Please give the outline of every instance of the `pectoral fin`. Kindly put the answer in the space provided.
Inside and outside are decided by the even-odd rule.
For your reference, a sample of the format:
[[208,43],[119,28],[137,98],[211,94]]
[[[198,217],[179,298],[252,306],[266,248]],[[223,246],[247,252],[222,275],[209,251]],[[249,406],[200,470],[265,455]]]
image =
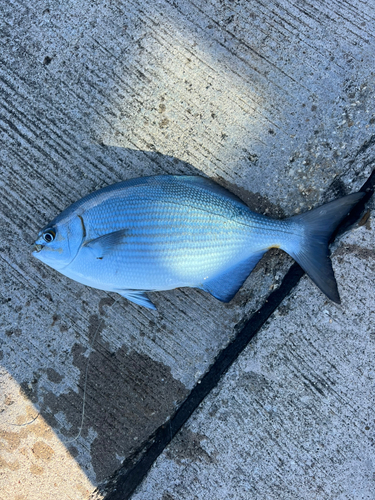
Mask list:
[[261,251],[251,256],[251,257],[221,274],[211,279],[209,279],[203,284],[201,288],[208,292],[216,298],[224,302],[228,302],[232,299],[261,258],[264,255],[265,251]]
[[103,259],[104,256],[116,249],[119,245],[123,244],[127,234],[127,230],[120,230],[115,232],[109,233],[89,241],[84,245],[89,249],[90,249],[97,259]]
[[128,300],[139,305],[146,307],[150,309],[156,310],[155,306],[146,295],[144,291],[132,290],[126,290],[117,289],[113,291],[119,294]]

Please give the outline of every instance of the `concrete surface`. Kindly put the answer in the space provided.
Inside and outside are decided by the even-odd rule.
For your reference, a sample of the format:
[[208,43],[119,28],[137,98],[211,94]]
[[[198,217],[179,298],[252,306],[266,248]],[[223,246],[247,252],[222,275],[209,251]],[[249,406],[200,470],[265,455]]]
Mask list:
[[[276,216],[291,215],[358,188],[373,170],[375,143],[374,82],[374,5],[370,2],[333,3],[329,8],[318,2],[206,2],[201,6],[189,1],[157,2],[1,1],[0,35],[0,243],[1,289],[0,344],[1,381],[11,377],[15,413],[8,414],[6,383],[1,385],[1,432],[24,432],[11,427],[30,413],[49,426],[53,439],[44,441],[58,457],[66,447],[65,459],[53,461],[56,475],[67,478],[73,469],[79,480],[66,483],[58,498],[86,498],[99,483],[103,484],[131,453],[142,448],[154,433],[171,415],[243,324],[281,281],[292,260],[277,251],[266,257],[228,306],[197,290],[180,290],[152,295],[158,312],[147,311],[116,296],[82,287],[31,258],[30,246],[38,230],[69,204],[99,187],[131,177],[163,173],[205,173],[240,195],[253,209]],[[24,455],[21,436],[10,449],[5,438],[0,441],[1,464],[0,493],[11,491],[9,498],[43,498],[32,487],[35,481],[31,450],[39,438],[32,432]],[[45,471],[38,475],[38,485],[52,492],[53,476]],[[323,301],[319,291],[307,281],[308,293]],[[87,381],[83,427],[80,433],[86,372]],[[16,474],[6,464],[20,463]]]
[[218,500],[276,499],[281,500],[310,499],[371,500],[375,499],[375,422],[374,418],[375,396],[375,301],[373,290],[375,279],[375,220],[373,211],[368,223],[340,240],[333,257],[335,271],[340,280],[341,306],[336,306],[313,292],[306,277],[302,279],[292,295],[286,299],[231,368],[219,385],[207,398],[157,461],[132,500],[197,500],[211,498]]

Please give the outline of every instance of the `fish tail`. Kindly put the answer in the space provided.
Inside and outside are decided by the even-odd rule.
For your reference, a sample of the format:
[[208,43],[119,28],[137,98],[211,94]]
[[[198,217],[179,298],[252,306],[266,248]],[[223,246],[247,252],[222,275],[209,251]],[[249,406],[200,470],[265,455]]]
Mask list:
[[333,233],[340,223],[365,194],[362,192],[357,192],[326,204],[301,215],[291,217],[289,220],[291,224],[298,224],[299,228],[300,237],[297,242],[289,242],[282,248],[293,257],[313,281],[329,299],[336,303],[340,304],[340,299],[333,271],[328,244]]

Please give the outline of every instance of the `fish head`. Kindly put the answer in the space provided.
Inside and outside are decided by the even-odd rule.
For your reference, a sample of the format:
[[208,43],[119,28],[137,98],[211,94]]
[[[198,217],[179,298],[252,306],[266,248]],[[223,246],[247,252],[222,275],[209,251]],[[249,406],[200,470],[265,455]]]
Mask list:
[[81,246],[85,236],[85,229],[82,217],[75,215],[71,217],[57,217],[40,231],[36,240],[34,243],[32,252],[33,256],[56,270],[61,270],[67,267],[75,258]]

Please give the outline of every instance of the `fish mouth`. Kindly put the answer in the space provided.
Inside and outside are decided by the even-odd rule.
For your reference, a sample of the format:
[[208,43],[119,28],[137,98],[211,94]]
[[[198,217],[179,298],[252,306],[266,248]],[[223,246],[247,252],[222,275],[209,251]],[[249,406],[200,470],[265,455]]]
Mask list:
[[33,252],[39,253],[44,247],[44,245],[34,243],[36,244],[32,245],[33,249],[32,252],[35,253]]

